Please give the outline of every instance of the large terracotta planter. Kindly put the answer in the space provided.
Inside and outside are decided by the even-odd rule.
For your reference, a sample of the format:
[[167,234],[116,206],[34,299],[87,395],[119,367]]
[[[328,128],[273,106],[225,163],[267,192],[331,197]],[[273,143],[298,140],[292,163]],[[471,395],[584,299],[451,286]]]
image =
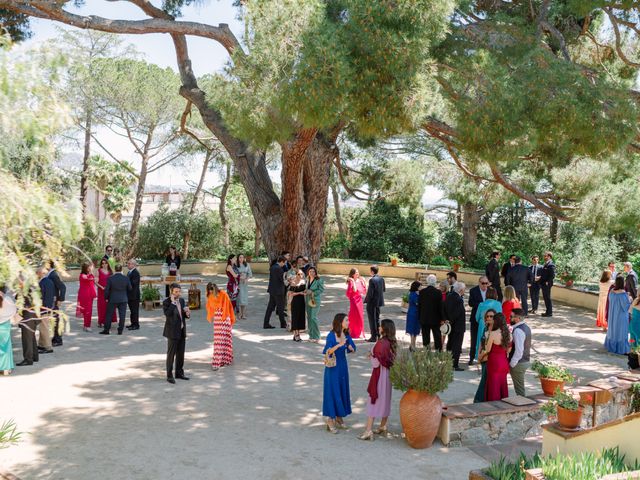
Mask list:
[[545,395],[551,397],[555,394],[555,390],[559,387],[562,392],[564,389],[564,381],[560,380],[556,380],[547,378],[539,377],[540,379],[542,389]]
[[403,396],[400,401],[400,418],[403,430],[407,441],[410,446],[417,449],[427,448],[431,446],[437,434],[441,420],[442,410],[442,403],[439,397],[425,392],[420,392],[413,390],[409,390]]
[[455,272],[459,272],[459,271],[461,267],[461,265],[459,264],[453,264],[453,271]]
[[390,263],[392,264],[390,265],[394,267],[398,265],[398,260],[396,259],[391,259]]
[[576,429],[580,427],[582,415],[583,412],[581,407],[577,410],[570,410],[557,406],[557,419],[559,424],[563,427],[569,429]]

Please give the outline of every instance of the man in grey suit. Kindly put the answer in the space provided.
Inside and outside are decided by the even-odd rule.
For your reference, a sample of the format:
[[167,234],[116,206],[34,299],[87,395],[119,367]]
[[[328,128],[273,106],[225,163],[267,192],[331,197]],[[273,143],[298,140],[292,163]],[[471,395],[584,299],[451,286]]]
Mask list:
[[384,305],[384,293],[386,289],[383,277],[378,275],[379,270],[377,265],[372,265],[370,268],[371,277],[369,281],[369,287],[364,302],[367,306],[366,307],[371,333],[371,337],[366,341],[371,342],[376,342],[379,335],[380,317],[380,307]]
[[517,296],[520,299],[525,316],[528,314],[528,304],[527,300],[528,292],[528,286],[533,280],[531,270],[523,265],[521,257],[516,256],[514,265],[508,269],[507,278],[506,283],[514,288]]
[[[118,335],[121,335],[124,328],[129,293],[132,289],[131,283],[127,277],[122,274],[122,264],[115,264],[115,274],[110,277],[107,281],[104,292],[105,300],[107,301],[106,318],[108,319],[112,318],[115,311],[117,308],[119,317],[118,330]],[[105,321],[104,328],[99,334],[110,334],[111,321]]]

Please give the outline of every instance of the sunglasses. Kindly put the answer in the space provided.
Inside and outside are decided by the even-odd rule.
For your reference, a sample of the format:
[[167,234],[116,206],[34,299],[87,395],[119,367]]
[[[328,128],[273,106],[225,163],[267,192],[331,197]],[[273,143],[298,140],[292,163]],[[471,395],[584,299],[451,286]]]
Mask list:
[[489,285],[489,282],[481,282],[481,285]]

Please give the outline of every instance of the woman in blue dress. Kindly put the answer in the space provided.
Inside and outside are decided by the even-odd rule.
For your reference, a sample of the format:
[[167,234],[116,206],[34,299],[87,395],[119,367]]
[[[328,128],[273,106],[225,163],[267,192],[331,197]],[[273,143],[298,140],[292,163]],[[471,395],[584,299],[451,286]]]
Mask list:
[[613,290],[609,294],[608,301],[608,328],[604,344],[605,348],[612,353],[624,355],[630,353],[629,336],[629,309],[631,305],[631,300],[624,288],[624,279],[621,274],[616,278]]
[[498,295],[496,289],[492,287],[489,287],[485,296],[485,300],[479,304],[476,315],[476,320],[478,324],[478,330],[476,344],[476,355],[475,360],[478,360],[478,356],[480,351],[480,344],[485,331],[485,315],[488,310],[494,310],[494,313],[502,313],[502,305],[498,300]]
[[356,347],[348,331],[348,318],[346,314],[340,313],[334,317],[331,331],[327,336],[323,354],[335,355],[336,365],[332,367],[325,366],[324,373],[323,402],[323,416],[327,418],[327,430],[332,433],[337,433],[337,428],[346,429],[343,418],[352,413],[350,395],[348,367],[346,354],[355,352]]
[[421,284],[417,281],[413,281],[410,287],[408,306],[406,321],[406,333],[410,335],[411,342],[410,345],[410,352],[415,350],[417,336],[421,334],[421,326],[419,321],[418,306],[418,300],[419,296],[418,291]]

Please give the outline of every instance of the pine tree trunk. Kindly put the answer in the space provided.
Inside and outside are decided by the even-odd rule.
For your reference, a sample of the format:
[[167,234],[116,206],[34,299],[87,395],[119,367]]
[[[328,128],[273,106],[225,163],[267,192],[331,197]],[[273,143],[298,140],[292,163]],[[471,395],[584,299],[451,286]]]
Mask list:
[[463,257],[468,261],[475,257],[477,252],[477,246],[478,226],[480,219],[480,211],[477,205],[470,202],[462,204],[462,224],[463,242],[462,249]]
[[261,238],[261,234],[260,229],[256,223],[255,227],[256,231],[254,242],[254,258],[258,258],[260,254],[260,245],[262,240]]
[[557,217],[553,216],[551,217],[550,230],[550,236],[551,242],[555,244],[557,242],[558,234],[558,221]]
[[88,200],[87,198],[88,186],[88,173],[90,153],[92,117],[90,109],[87,109],[84,128],[85,130],[84,140],[83,163],[80,184],[80,196],[82,211],[82,217],[85,221],[87,217]]
[[[200,178],[193,197],[189,211],[189,216],[191,216],[195,213],[198,201],[199,201],[203,187],[204,182],[209,166],[211,160],[213,156],[212,152],[208,151],[205,157],[202,168]],[[191,235],[191,227],[189,222],[188,227],[184,234],[182,250],[182,259],[188,259]]]
[[[337,185],[333,182],[331,182],[331,190],[334,208],[335,215],[339,233],[342,238],[346,239],[347,234],[346,229],[344,225],[341,213],[340,198]],[[349,258],[349,253],[348,248],[345,247],[342,253],[344,258]]]
[[231,163],[227,163],[226,168],[226,175],[224,183],[221,191],[220,198],[219,212],[223,234],[223,243],[224,247],[228,250],[230,246],[230,230],[229,221],[226,212],[226,200],[231,181]]
[[147,156],[143,156],[139,175],[133,214],[130,229],[130,246],[127,255],[131,254],[136,251],[138,235],[138,229],[141,213],[143,200],[149,160]]

